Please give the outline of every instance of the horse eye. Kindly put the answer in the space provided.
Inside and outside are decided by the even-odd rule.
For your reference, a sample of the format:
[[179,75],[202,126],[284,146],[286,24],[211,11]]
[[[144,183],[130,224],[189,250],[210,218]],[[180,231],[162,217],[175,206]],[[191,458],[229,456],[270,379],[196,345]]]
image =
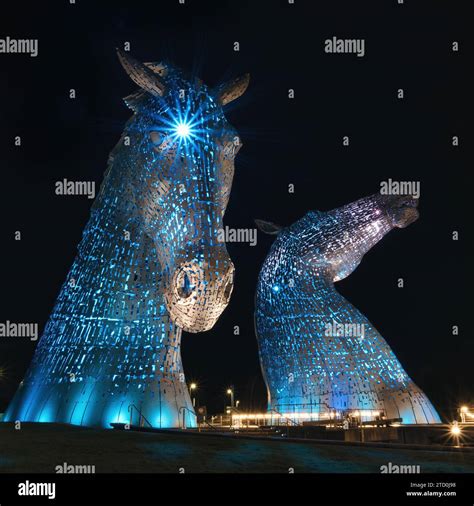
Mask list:
[[162,143],[162,136],[159,132],[155,131],[151,131],[149,135],[151,141],[155,147]]

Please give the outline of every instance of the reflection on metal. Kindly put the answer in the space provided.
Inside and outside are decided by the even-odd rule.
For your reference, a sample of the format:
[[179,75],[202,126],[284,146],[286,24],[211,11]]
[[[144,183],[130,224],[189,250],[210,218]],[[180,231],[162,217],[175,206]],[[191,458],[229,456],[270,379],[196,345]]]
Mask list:
[[460,421],[463,423],[474,423],[474,409],[467,406],[461,406],[458,410],[460,417]]
[[269,408],[289,416],[319,421],[335,412],[337,417],[348,416],[358,410],[365,415],[371,411],[390,419],[402,418],[403,423],[438,423],[441,419],[426,396],[408,376],[386,342],[364,315],[336,291],[333,284],[352,273],[366,253],[394,227],[404,228],[418,218],[417,200],[408,196],[386,196],[377,194],[328,212],[310,212],[288,228],[282,228],[267,222],[258,222],[259,227],[266,232],[278,235],[260,272],[256,298],[256,328],[261,364],[268,390]]
[[[238,135],[225,119],[222,107],[222,96],[236,98],[245,91],[240,82],[210,90],[198,79],[187,80],[181,72],[169,65],[156,63],[142,64],[120,51],[120,61],[140,90],[124,100],[134,112],[110,157],[106,174],[78,249],[78,253],[48,321],[30,367],[5,416],[6,420],[57,422],[108,427],[111,422],[136,423],[146,420],[155,427],[180,427],[180,410],[186,413],[186,427],[196,426],[196,420],[183,373],[180,353],[181,331],[200,332],[210,329],[228,304],[232,292],[234,268],[224,244],[217,239],[230,193],[234,170],[234,158],[241,144]],[[187,124],[186,136],[177,126]]]

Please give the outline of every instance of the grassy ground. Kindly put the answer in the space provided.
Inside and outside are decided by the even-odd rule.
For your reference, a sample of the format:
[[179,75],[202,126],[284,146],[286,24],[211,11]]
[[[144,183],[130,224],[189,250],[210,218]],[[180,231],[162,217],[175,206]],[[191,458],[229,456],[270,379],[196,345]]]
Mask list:
[[177,473],[181,467],[188,473],[198,472],[251,473],[287,473],[289,468],[294,468],[295,472],[314,472],[321,473],[359,472],[380,473],[380,466],[389,463],[403,465],[419,465],[421,472],[474,472],[474,453],[463,453],[377,448],[280,441],[268,441],[189,435],[103,430],[99,430],[56,424],[44,424],[24,423],[21,430],[15,430],[11,423],[0,423],[0,472],[55,472],[55,466],[65,463],[76,465],[94,465],[96,473],[113,472],[150,473]]

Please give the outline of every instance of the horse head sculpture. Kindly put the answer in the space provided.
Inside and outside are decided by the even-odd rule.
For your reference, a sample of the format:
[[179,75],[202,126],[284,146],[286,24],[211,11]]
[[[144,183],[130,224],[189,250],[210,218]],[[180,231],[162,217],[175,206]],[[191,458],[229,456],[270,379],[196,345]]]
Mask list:
[[219,234],[230,193],[234,170],[234,159],[242,143],[237,133],[224,117],[223,106],[242,95],[248,84],[248,74],[211,90],[197,78],[188,78],[171,64],[139,62],[123,51],[118,51],[119,61],[140,90],[124,99],[134,113],[127,123],[119,141],[110,154],[108,168],[78,249],[78,253],[47,324],[28,371],[6,413],[5,420],[45,421],[109,427],[114,422],[149,424],[160,427],[177,427],[182,424],[195,425],[196,421],[181,362],[181,331],[200,332],[211,329],[229,302],[232,293],[234,267]]
[[441,420],[427,397],[408,376],[387,343],[363,314],[336,291],[334,283],[350,275],[359,264],[365,254],[392,229],[406,227],[418,218],[418,200],[409,195],[388,195],[376,194],[327,212],[312,211],[286,229],[261,220],[257,223],[262,230],[277,236],[260,272],[257,291],[255,317],[261,364],[268,391],[269,408],[291,417],[311,420],[357,416],[369,420],[382,416],[393,419],[402,419],[404,423],[435,423]]

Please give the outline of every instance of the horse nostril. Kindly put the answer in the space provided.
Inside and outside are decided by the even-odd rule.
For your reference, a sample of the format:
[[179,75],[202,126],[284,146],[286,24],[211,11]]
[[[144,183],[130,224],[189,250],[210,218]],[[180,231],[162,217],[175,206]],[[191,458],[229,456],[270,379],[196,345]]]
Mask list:
[[189,275],[185,271],[181,271],[177,278],[177,291],[180,298],[187,299],[192,295],[194,287],[191,282]]
[[417,207],[418,205],[418,199],[415,197],[411,195],[405,195],[398,198],[398,206],[401,207]]
[[224,299],[227,303],[229,301],[233,290],[233,280],[232,275],[227,281],[224,288]]
[[419,203],[419,199],[418,198],[414,196],[410,196],[410,200],[408,205],[411,207],[417,208]]

